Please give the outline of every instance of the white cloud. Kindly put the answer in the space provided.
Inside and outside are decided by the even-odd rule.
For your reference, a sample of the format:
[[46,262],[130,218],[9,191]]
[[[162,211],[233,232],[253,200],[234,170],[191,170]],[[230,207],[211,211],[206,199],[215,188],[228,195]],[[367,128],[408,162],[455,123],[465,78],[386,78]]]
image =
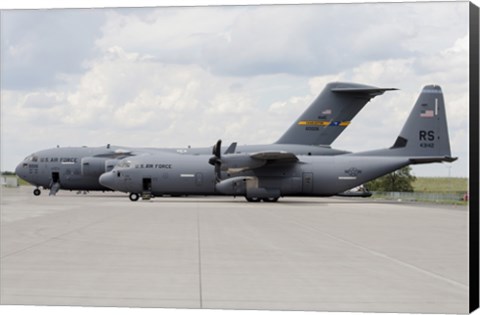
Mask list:
[[3,88],[11,89],[30,90],[42,87],[48,87],[59,82],[57,73],[78,73],[84,70],[82,60],[93,56],[93,42],[98,32],[98,28],[103,19],[103,10],[76,10],[18,10],[2,11],[1,45],[2,61],[2,73],[9,74],[2,77],[2,84]]
[[[452,43],[444,42],[445,34],[437,30],[441,26],[458,15],[451,14],[451,5],[440,4],[434,12],[425,4],[369,4],[367,11],[363,5],[320,5],[302,6],[228,7],[200,8],[173,8],[109,11],[101,36],[96,42],[99,49],[105,51],[117,45],[126,51],[149,55],[164,63],[198,64],[208,70],[221,75],[257,75],[285,73],[305,75],[318,75],[331,74],[354,67],[359,62],[390,58],[405,58],[437,49],[443,49]],[[419,31],[428,40],[429,46],[425,47],[426,42],[417,40]],[[458,31],[458,26],[449,26],[449,32]],[[428,35],[423,33],[422,28],[427,28],[431,31]]]

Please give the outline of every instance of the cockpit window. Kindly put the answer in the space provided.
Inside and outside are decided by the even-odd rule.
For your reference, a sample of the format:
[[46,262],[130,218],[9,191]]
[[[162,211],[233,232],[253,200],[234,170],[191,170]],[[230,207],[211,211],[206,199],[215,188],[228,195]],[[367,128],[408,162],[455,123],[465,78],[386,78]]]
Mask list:
[[119,168],[130,168],[131,166],[131,161],[129,160],[122,160],[116,165],[118,169]]
[[26,162],[36,162],[38,161],[38,157],[36,155],[32,154],[28,156],[23,160]]

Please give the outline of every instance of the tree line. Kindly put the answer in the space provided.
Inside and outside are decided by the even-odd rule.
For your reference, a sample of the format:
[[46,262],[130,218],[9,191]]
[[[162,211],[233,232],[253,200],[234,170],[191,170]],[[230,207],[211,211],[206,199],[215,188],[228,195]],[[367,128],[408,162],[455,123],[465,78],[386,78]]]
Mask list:
[[417,178],[411,174],[411,166],[407,166],[403,168],[389,174],[383,176],[371,181],[364,184],[364,187],[370,191],[382,191],[389,192],[393,191],[400,192],[414,192],[413,183]]

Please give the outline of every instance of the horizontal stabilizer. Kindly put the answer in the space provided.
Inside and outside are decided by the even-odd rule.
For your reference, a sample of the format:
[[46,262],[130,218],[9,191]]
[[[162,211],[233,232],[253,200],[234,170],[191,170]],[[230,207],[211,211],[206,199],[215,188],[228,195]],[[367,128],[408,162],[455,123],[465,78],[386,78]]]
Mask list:
[[455,161],[459,158],[457,157],[453,157],[446,156],[442,157],[420,157],[410,158],[410,162],[413,164],[422,164],[427,163],[442,162],[446,162],[450,163]]
[[357,87],[359,88],[353,87],[354,88],[346,87],[348,88],[342,87],[344,88],[341,87],[337,88],[332,88],[331,91],[337,93],[352,93],[367,94],[371,96],[375,96],[382,95],[384,92],[389,91],[397,90],[399,89],[393,88],[367,88]]

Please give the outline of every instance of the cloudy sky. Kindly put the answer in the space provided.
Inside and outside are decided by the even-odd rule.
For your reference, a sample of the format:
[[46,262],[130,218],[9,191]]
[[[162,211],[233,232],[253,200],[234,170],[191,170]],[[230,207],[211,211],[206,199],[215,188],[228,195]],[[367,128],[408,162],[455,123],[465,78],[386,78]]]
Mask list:
[[345,81],[401,89],[376,98],[361,111],[346,130],[333,144],[334,148],[358,151],[389,147],[393,144],[422,87],[428,84],[441,84],[446,99],[452,154],[460,159],[452,164],[414,166],[416,176],[468,176],[468,73],[468,2],[444,2],[440,3],[402,3],[200,7],[184,7],[30,10],[4,10],[1,14],[1,170],[12,170],[30,152],[57,146],[100,146],[108,143],[127,146],[172,147],[211,146],[220,138],[226,143],[236,141],[240,144],[260,144],[275,142],[330,81]]

